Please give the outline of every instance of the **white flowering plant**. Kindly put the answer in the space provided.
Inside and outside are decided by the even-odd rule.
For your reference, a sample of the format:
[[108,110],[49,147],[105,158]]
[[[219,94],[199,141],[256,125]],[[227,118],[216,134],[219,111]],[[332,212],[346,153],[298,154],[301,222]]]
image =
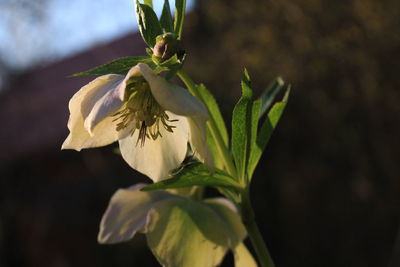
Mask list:
[[[137,232],[145,234],[149,248],[162,266],[175,267],[212,267],[220,264],[228,250],[233,251],[235,267],[269,266],[275,266],[256,223],[250,200],[250,185],[254,171],[269,140],[285,108],[290,90],[279,77],[260,96],[254,100],[249,75],[245,69],[241,83],[242,96],[234,108],[232,116],[232,130],[230,137],[216,100],[203,84],[195,84],[183,68],[186,52],[181,48],[182,31],[186,6],[185,0],[176,0],[174,16],[172,16],[169,1],[165,0],[160,18],[154,13],[152,0],[136,1],[136,15],[141,35],[148,46],[146,56],[131,56],[118,59],[73,76],[97,76],[94,80],[80,89],[69,101],[70,117],[68,123],[70,133],[62,145],[62,149],[81,149],[105,146],[118,141],[122,158],[134,169],[149,177],[153,184],[138,184],[117,191],[113,196],[101,221],[98,242],[104,244],[110,244],[131,240]],[[206,187],[216,188],[222,197],[204,199],[203,194]],[[248,235],[257,257],[256,261],[243,242]],[[184,88],[169,81],[176,76],[184,83]],[[283,99],[276,102],[275,97],[286,87]]]

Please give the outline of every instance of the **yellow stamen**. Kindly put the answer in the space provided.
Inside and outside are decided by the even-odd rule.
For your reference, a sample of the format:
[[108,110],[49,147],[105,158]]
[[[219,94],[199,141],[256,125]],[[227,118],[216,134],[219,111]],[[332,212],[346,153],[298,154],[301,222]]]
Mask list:
[[164,109],[159,105],[152,95],[148,83],[141,77],[135,77],[130,81],[128,81],[126,101],[124,107],[120,111],[113,115],[116,117],[113,121],[118,121],[116,128],[117,132],[129,127],[131,127],[130,133],[132,136],[137,129],[139,133],[136,145],[144,146],[146,138],[155,140],[159,137],[163,137],[160,132],[160,124],[167,131],[172,133],[175,126],[171,125],[172,122],[176,122],[178,120],[170,120]]

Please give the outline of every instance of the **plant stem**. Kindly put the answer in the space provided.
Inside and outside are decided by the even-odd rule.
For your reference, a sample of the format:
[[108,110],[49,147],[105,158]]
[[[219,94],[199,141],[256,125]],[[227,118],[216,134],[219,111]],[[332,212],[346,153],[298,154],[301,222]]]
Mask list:
[[[237,175],[236,169],[233,162],[230,152],[224,142],[215,122],[215,120],[209,111],[210,119],[207,123],[207,126],[212,136],[216,143],[219,154],[223,161],[227,171],[230,175],[236,179]],[[192,94],[204,102],[204,100],[199,92],[197,87],[188,75],[184,71],[180,70],[177,73],[179,77],[184,83]]]
[[256,253],[261,266],[264,267],[275,267],[274,263],[267,247],[264,241],[260,231],[256,223],[253,209],[251,205],[249,197],[248,190],[242,195],[242,201],[241,205],[243,222],[245,226],[253,247]]

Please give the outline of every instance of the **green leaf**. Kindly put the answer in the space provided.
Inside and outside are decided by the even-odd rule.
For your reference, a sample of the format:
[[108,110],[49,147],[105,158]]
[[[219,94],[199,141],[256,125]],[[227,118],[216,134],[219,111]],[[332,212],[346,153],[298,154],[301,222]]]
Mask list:
[[178,40],[182,39],[181,38],[182,30],[184,21],[186,6],[186,0],[176,0],[175,3],[175,10],[174,29],[175,32],[178,36]]
[[242,97],[251,98],[252,98],[252,90],[250,86],[250,77],[246,68],[245,67],[243,77],[241,82],[242,90]]
[[162,12],[160,19],[160,22],[163,29],[167,32],[174,32],[173,19],[172,21],[171,11],[169,3],[169,0],[164,0],[164,4]]
[[156,42],[156,37],[163,33],[161,26],[156,14],[151,7],[145,4],[141,4],[138,0],[136,0],[136,12],[139,29],[143,39],[147,45],[153,48]]
[[194,163],[187,166],[180,172],[172,178],[155,183],[147,186],[142,189],[142,191],[146,191],[159,190],[180,188],[192,186],[201,186],[222,187],[235,188],[239,190],[241,189],[240,185],[236,182],[229,175],[224,172],[220,170],[216,170],[213,174],[202,164],[198,163]]
[[281,77],[277,77],[267,88],[262,94],[260,97],[262,100],[262,105],[261,110],[259,115],[260,119],[272,104],[276,96],[284,86],[284,82],[282,78]]
[[131,56],[129,57],[125,57],[114,60],[105,64],[80,73],[73,74],[72,77],[93,76],[99,76],[109,74],[118,74],[125,75],[132,67],[141,62],[146,63],[151,63],[151,58],[150,58],[146,56]]
[[[257,150],[257,136],[259,121],[260,116],[259,115],[262,105],[262,99],[257,99],[257,100],[253,102],[252,107],[250,119],[250,124],[249,143],[249,147],[250,147],[249,152],[249,156],[248,167],[250,164],[250,156],[252,155],[253,151],[253,150]],[[248,172],[249,168],[247,167],[248,180],[252,178],[252,173]]]
[[249,158],[248,169],[248,173],[251,178],[253,173],[270,138],[279,121],[284,110],[286,106],[290,92],[290,88],[288,88],[282,100],[282,101],[275,103],[269,112],[260,130],[259,130],[256,142],[252,148],[251,153]]
[[249,150],[249,139],[251,128],[251,119],[252,103],[251,99],[252,95],[252,91],[250,87],[250,79],[246,68],[244,71],[244,75],[242,79],[242,97],[236,105],[233,111],[232,120],[232,152],[235,163],[238,173],[240,179],[245,179],[245,173]]
[[200,84],[198,87],[198,91],[200,95],[201,99],[207,107],[208,110],[211,116],[214,120],[219,132],[220,132],[223,140],[226,146],[228,146],[229,138],[225,123],[220,111],[220,110],[216,101],[212,94],[207,90],[204,84]]
[[207,142],[208,146],[210,149],[211,153],[213,156],[215,167],[219,169],[223,169],[224,168],[224,164],[221,157],[219,155],[219,151],[216,143],[215,140],[212,135],[211,131],[208,126],[207,129]]

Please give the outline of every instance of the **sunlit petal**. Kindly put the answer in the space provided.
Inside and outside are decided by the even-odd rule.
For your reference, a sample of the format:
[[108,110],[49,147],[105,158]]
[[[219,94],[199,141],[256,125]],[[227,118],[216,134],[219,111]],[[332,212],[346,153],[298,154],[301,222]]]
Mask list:
[[[85,119],[84,126],[89,133],[93,136],[93,131],[95,126],[100,122],[106,118],[116,113],[122,106],[124,104],[123,99],[120,98],[120,92],[117,90],[110,90],[104,95],[91,107],[90,112]],[[117,88],[121,88],[123,87],[113,84],[118,87],[111,88],[113,89]]]
[[176,122],[172,122],[171,125],[175,126],[173,133],[169,132],[160,125],[160,132],[162,136],[153,141],[151,138],[146,138],[144,145],[142,147],[138,141],[138,136],[139,132],[137,129],[134,134],[119,141],[121,153],[126,162],[133,168],[150,177],[155,182],[168,178],[171,171],[179,166],[185,158],[189,136],[188,135],[189,130],[187,120],[185,117],[178,116],[172,113],[166,112],[171,120],[177,120]]
[[[70,115],[68,123],[68,128],[70,131],[69,135],[62,145],[62,149],[74,149],[79,151],[83,148],[102,146],[107,145],[117,140],[117,136],[113,133],[104,135],[104,136],[98,136],[99,139],[93,139],[84,127],[84,119],[89,113],[96,101],[109,91],[112,85],[121,81],[122,76],[118,75],[105,75],[97,78],[79,90],[71,99],[69,103],[69,107]],[[105,131],[109,130],[105,127],[99,127],[97,133],[101,135]]]
[[125,77],[118,75],[118,79],[117,79],[104,85],[102,88],[98,89],[98,93],[86,98],[82,103],[83,116],[85,120],[84,125],[88,132],[93,136],[93,130],[96,125],[105,118],[112,115],[121,108],[124,103],[126,84],[129,79],[134,76],[140,76],[141,74],[138,67],[134,65],[129,71]]

